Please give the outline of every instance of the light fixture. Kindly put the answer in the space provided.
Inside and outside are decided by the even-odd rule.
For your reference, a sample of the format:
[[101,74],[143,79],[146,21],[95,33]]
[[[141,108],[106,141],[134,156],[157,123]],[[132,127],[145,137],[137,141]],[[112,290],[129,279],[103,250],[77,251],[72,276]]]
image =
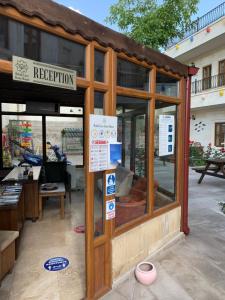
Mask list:
[[206,29],[206,32],[209,33],[211,32],[211,27],[208,26]]
[[177,50],[181,47],[177,44],[175,47],[176,47],[176,51]]
[[224,96],[224,90],[222,88],[220,91],[219,89],[219,94],[221,97]]

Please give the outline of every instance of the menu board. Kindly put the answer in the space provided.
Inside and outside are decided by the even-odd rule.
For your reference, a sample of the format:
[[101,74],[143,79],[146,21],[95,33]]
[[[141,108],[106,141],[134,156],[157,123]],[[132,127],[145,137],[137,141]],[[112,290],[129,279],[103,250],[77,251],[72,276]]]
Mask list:
[[159,156],[163,156],[170,155],[174,154],[174,147],[175,133],[174,135],[175,129],[175,124],[174,115],[159,115]]
[[96,172],[111,169],[115,167],[110,162],[110,144],[117,144],[117,117],[106,116],[100,115],[90,115],[90,138],[89,171],[92,172]]

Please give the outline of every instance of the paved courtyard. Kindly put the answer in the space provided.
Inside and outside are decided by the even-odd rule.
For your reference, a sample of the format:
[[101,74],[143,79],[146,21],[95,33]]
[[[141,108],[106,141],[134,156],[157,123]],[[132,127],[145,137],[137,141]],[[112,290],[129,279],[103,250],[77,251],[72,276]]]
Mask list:
[[151,260],[156,266],[158,274],[157,280],[149,288],[138,283],[131,272],[129,278],[102,299],[107,300],[192,300],[221,300],[225,299],[225,216],[220,211],[218,205],[218,201],[225,200],[225,180],[212,177],[205,177],[200,185],[196,184],[200,175],[190,170],[189,209],[190,223],[191,234],[178,244],[162,252]]

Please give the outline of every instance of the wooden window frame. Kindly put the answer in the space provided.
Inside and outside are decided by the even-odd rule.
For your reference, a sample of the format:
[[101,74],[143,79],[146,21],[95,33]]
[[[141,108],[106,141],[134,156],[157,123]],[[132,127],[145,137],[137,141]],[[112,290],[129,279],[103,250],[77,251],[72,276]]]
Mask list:
[[[86,90],[85,95],[85,103],[84,120],[86,133],[85,137],[84,160],[87,162],[85,170],[86,186],[86,195],[85,199],[86,207],[85,213],[86,219],[86,224],[93,224],[88,227],[86,234],[86,284],[88,298],[98,298],[111,288],[112,278],[112,272],[110,263],[111,257],[111,239],[139,225],[171,210],[180,206],[183,192],[182,178],[183,166],[183,153],[184,145],[183,136],[184,128],[183,122],[185,111],[185,96],[186,98],[185,83],[186,79],[156,66],[145,61],[140,61],[135,57],[129,56],[124,53],[118,53],[110,47],[106,48],[103,47],[95,41],[90,41],[86,40],[79,34],[74,35],[67,32],[60,26],[53,26],[45,24],[39,17],[29,17],[22,14],[12,7],[7,6],[5,7],[0,7],[0,14],[10,18],[72,41],[82,44],[86,46],[85,69],[85,78],[77,77],[77,86]],[[148,212],[143,216],[119,227],[115,230],[115,219],[108,221],[104,221],[104,234],[94,239],[93,220],[93,173],[89,173],[88,167],[89,155],[89,116],[94,110],[93,102],[94,98],[94,91],[105,92],[105,106],[104,110],[106,115],[116,116],[116,99],[118,95],[139,98],[143,100],[148,100],[150,115],[148,120],[149,130],[149,143],[152,147],[148,147],[148,178],[154,178],[154,137],[155,103],[156,99],[162,101],[178,105],[178,150],[176,154],[177,164],[177,186],[176,184],[177,201],[154,212],[154,180],[149,180],[148,202]],[[139,65],[149,68],[149,91],[143,91],[117,86],[117,57],[127,60]],[[180,82],[179,96],[176,98],[156,94],[156,72],[160,72],[178,79]],[[93,281],[94,269],[97,262],[93,260],[94,251],[105,243],[106,256],[105,287],[99,290],[95,293],[96,288]],[[94,79],[94,48],[105,52],[105,82],[96,82]],[[0,60],[0,72],[12,74],[12,62],[3,60]],[[104,202],[113,198],[104,196]],[[106,175],[113,170],[105,171],[104,179]]]
[[158,98],[157,99],[161,98],[162,99],[168,100],[169,98],[172,102],[174,100],[172,99],[182,100],[180,97],[181,81],[181,77],[180,77],[176,75],[171,72],[166,72],[165,70],[159,69],[157,70],[157,74],[160,73],[163,75],[173,78],[177,80],[177,87],[178,91],[177,93],[178,95],[176,97],[160,94],[159,95],[155,89],[155,93],[156,93]]
[[[225,59],[221,60],[218,62],[218,86],[220,87],[224,85],[225,85]],[[220,71],[220,67],[223,62],[224,64],[224,72],[222,72]]]
[[221,125],[224,124],[225,126],[225,121],[223,122],[215,122],[215,127],[214,134],[215,132],[214,139],[214,145],[217,147],[225,147],[225,145],[223,146],[217,145],[216,142],[216,133],[217,135],[216,131],[216,127],[217,125]]
[[[151,67],[148,63],[139,61],[139,60],[133,57],[130,57],[124,54],[120,53],[118,54],[117,55],[117,59],[116,63],[118,66],[118,59],[120,59],[131,63],[144,68],[148,70],[148,74],[150,73],[151,71]],[[147,89],[149,90],[143,90],[134,88],[130,88],[122,86],[117,85],[117,80],[118,72],[117,70],[116,77],[116,84],[117,88],[119,91],[125,89],[126,89],[128,94],[130,94],[132,90],[134,94],[135,93],[137,92],[141,94],[139,95],[148,95],[148,97],[151,91],[150,88],[150,84],[148,83],[149,88]],[[148,75],[149,81],[150,80],[150,76]]]
[[[26,16],[20,14],[16,9],[12,8],[4,8],[0,7],[0,16],[6,17],[10,20],[18,22],[23,25],[28,26],[28,29],[33,29],[38,31],[38,37],[37,35],[38,43],[40,46],[41,38],[41,32],[45,32],[54,35],[54,36],[59,38],[59,37],[69,41],[72,42],[85,46],[85,53],[84,55],[86,59],[87,54],[86,51],[86,46],[90,43],[78,34],[74,35],[67,33],[62,27],[58,26],[49,26],[45,24],[42,20],[36,17],[32,19]],[[86,72],[88,68],[86,60],[85,58],[84,62],[84,77],[77,77],[81,79],[81,80],[86,79]],[[38,55],[40,59],[40,50],[38,50]]]

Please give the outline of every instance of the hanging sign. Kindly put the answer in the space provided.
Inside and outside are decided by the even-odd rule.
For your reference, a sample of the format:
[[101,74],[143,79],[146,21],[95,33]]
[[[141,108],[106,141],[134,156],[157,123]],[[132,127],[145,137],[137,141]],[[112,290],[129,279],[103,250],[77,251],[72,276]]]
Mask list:
[[40,62],[24,58],[13,56],[13,80],[17,81],[21,81],[29,83],[39,84],[49,86],[61,88],[66,89],[76,90],[76,71],[64,68],[59,67],[54,65],[47,64]]
[[115,217],[115,199],[111,199],[113,200],[106,201],[106,220],[114,219]]
[[65,269],[67,266],[68,268],[69,263],[68,259],[67,259],[63,257],[54,257],[56,258],[52,258],[46,261],[44,265],[44,268],[49,271],[59,271]]
[[109,196],[115,194],[116,188],[116,177],[115,173],[109,173],[111,174],[106,174],[106,196]]
[[89,131],[90,135],[89,158],[90,156],[89,165],[89,172],[95,172],[112,169],[116,168],[117,164],[115,161],[110,161],[110,145],[114,144],[118,144],[117,141],[117,117],[98,115],[90,115],[90,126]]
[[174,154],[174,147],[175,133],[174,135],[175,128],[175,124],[174,115],[160,115],[159,118],[159,156],[163,156],[170,155]]

